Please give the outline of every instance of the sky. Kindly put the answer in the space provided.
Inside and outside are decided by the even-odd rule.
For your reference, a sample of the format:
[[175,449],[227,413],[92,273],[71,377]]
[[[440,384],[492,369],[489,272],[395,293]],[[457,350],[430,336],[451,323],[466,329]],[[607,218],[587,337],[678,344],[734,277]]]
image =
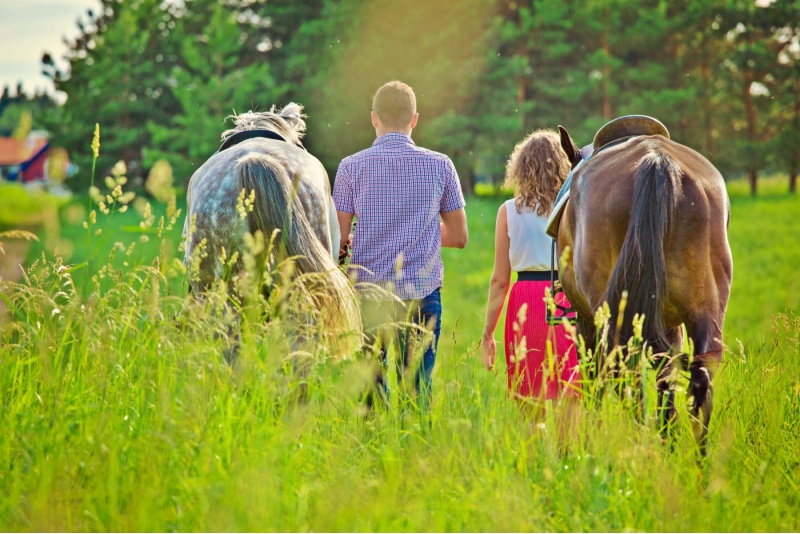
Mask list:
[[62,69],[67,64],[62,58],[67,49],[63,42],[63,36],[73,38],[80,33],[75,22],[81,16],[85,17],[86,11],[89,7],[96,12],[101,4],[98,0],[0,0],[0,89],[7,84],[14,92],[18,82],[22,80],[24,92],[32,94],[36,88],[47,89],[49,93],[54,94],[53,82],[41,74],[40,60],[45,50],[50,53]]

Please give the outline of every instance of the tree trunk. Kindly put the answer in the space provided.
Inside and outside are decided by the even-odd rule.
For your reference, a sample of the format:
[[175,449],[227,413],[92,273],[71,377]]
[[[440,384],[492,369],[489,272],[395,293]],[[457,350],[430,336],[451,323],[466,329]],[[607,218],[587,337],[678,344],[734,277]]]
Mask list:
[[[797,139],[797,136],[800,131],[800,79],[797,84],[797,90],[795,93],[795,100],[793,108],[793,125],[794,133],[791,138]],[[790,155],[790,177],[789,192],[793,194],[796,193],[796,185],[798,173],[798,165],[800,162],[796,151]]]
[[603,103],[602,105],[603,115],[606,120],[611,120],[613,117],[613,112],[610,93],[611,75],[611,69],[608,63],[611,56],[610,47],[608,40],[607,33],[603,33],[601,46],[605,54],[606,59],[606,63],[603,67]]
[[[527,129],[527,125],[525,113],[525,104],[528,98],[527,89],[528,84],[526,78],[523,74],[519,73],[516,75],[517,97],[517,107],[520,123],[523,129]],[[530,56],[529,52],[524,44],[520,43],[517,48],[516,54],[520,57],[525,58]]]
[[474,172],[472,166],[465,161],[461,167],[463,172],[459,173],[459,178],[462,191],[465,196],[471,196],[474,192],[475,181]]
[[[747,153],[752,156],[751,152],[757,141],[757,112],[750,92],[751,80],[747,79],[744,84],[743,101],[746,113],[747,125],[747,141],[748,139]],[[758,168],[752,160],[748,162],[749,166],[749,178],[751,194],[754,196],[756,195],[758,175]]]
[[711,70],[706,60],[707,56],[704,54],[701,68],[702,78],[702,88],[703,114],[703,121],[705,133],[705,139],[706,157],[712,161],[714,157],[714,145],[711,98]]

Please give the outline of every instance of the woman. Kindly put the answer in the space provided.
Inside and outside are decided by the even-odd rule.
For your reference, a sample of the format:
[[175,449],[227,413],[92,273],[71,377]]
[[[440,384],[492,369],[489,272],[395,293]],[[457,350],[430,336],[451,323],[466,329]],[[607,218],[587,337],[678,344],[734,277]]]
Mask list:
[[508,372],[508,387],[516,400],[535,409],[540,418],[543,414],[540,401],[579,398],[579,370],[575,348],[563,325],[549,326],[546,321],[545,292],[550,286],[551,238],[545,234],[546,222],[556,196],[572,167],[561,147],[558,133],[539,129],[517,144],[507,165],[505,186],[515,188],[514,197],[499,207],[496,226],[494,271],[491,278],[485,324],[481,345],[483,361],[488,369],[494,368],[497,349],[494,334],[510,284],[511,270],[519,272],[518,279],[511,289],[505,324],[505,349]]

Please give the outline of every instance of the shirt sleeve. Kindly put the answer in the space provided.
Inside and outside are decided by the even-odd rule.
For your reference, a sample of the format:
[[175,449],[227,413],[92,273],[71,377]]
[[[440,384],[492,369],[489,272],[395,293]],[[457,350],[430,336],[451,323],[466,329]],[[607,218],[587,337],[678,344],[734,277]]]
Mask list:
[[332,195],[336,210],[345,213],[355,213],[354,208],[354,198],[353,200],[354,188],[353,179],[350,171],[348,162],[344,159],[340,164],[334,181],[334,185]]
[[459,179],[455,168],[450,158],[446,158],[444,172],[444,190],[440,205],[440,212],[448,212],[457,210],[465,207],[465,202]]

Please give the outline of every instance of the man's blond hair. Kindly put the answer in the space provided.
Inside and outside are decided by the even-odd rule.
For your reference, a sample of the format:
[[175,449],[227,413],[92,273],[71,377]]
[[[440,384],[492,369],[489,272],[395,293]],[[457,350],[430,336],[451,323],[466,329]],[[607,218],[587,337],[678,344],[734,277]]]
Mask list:
[[391,81],[379,88],[373,99],[372,109],[377,115],[383,125],[389,128],[398,129],[402,129],[409,126],[413,117],[416,112],[416,99],[413,89],[405,83],[398,81]]

